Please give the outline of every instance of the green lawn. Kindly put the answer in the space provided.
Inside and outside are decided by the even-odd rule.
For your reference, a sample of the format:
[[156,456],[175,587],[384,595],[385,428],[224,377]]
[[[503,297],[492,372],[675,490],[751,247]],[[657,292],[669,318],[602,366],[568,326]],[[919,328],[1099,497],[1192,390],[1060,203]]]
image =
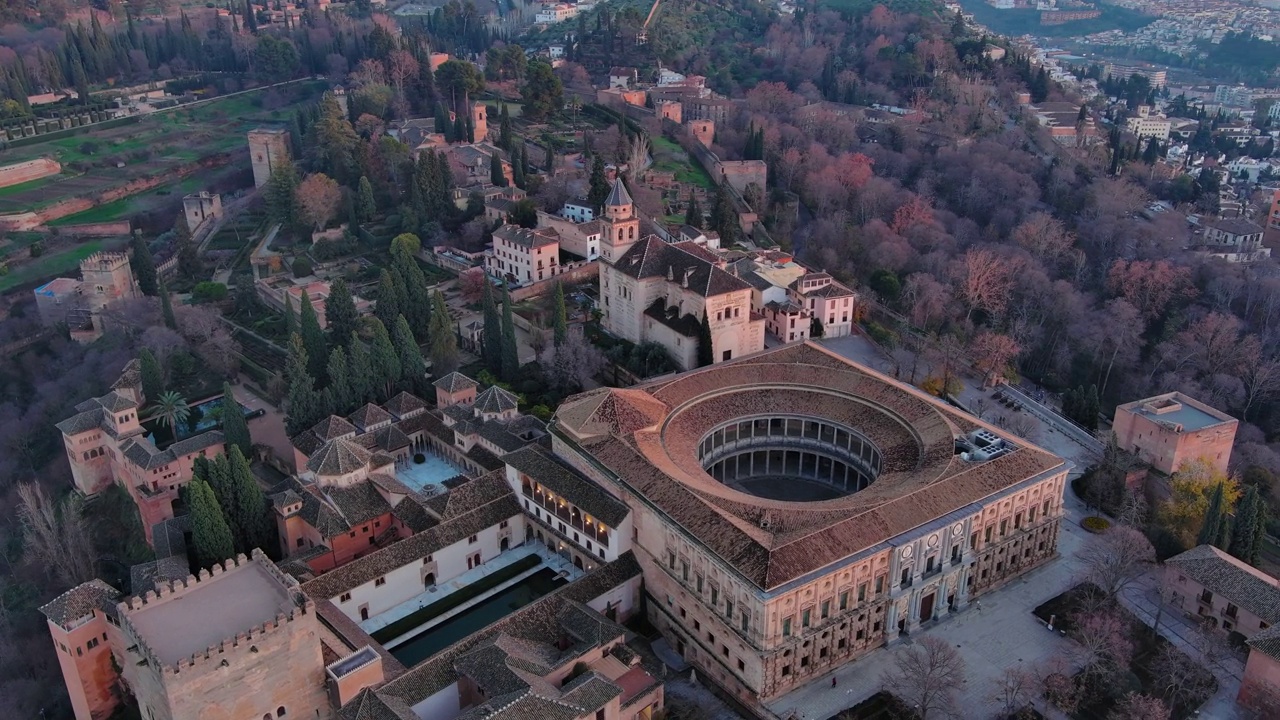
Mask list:
[[36,189],[48,184],[58,178],[56,175],[37,179],[0,188],[0,198],[15,195],[27,191]]
[[3,244],[0,244],[0,261],[20,250],[28,247],[36,241],[44,237],[41,233],[33,232],[12,232],[7,235],[6,240]]
[[675,173],[676,180],[682,183],[695,185],[708,190],[714,189],[715,185],[711,178],[703,168],[695,161],[676,143],[660,136],[651,136],[652,152],[654,159],[653,169],[660,171]]
[[44,257],[15,269],[8,274],[0,277],[0,293],[6,292],[21,285],[58,276],[76,269],[81,261],[96,252],[106,249],[113,249],[123,244],[126,240],[118,239],[116,240],[94,240],[79,244],[60,253]]
[[118,200],[48,222],[47,226],[54,227],[86,223],[109,222],[126,218],[131,209],[131,198],[123,198]]

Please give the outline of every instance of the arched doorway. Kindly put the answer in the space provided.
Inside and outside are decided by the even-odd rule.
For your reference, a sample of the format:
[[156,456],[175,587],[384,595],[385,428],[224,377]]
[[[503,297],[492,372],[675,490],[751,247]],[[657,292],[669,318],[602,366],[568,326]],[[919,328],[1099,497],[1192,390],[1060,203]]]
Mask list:
[[433,572],[428,572],[424,577],[424,586],[428,586],[427,587],[435,585],[435,576]]
[[582,560],[580,556],[575,555],[573,560],[574,566],[580,570],[584,570],[584,566]]
[[500,551],[504,551],[508,550],[510,545],[508,537],[503,537],[500,541]]

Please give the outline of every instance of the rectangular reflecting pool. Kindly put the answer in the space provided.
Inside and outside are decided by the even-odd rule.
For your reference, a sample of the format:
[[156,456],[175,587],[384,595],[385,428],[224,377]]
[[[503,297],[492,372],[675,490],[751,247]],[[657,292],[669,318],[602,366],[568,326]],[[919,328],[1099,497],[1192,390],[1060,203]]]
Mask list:
[[546,595],[567,582],[552,568],[543,568],[523,580],[390,650],[391,654],[405,666],[410,668],[456,642]]

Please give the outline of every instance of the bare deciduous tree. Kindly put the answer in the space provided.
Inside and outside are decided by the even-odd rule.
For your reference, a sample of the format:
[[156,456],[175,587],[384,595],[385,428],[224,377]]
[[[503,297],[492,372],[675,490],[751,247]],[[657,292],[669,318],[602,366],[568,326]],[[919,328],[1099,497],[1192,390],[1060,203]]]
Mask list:
[[550,348],[542,357],[541,362],[548,382],[557,389],[567,391],[582,388],[585,382],[600,372],[606,364],[603,354],[579,333],[569,333],[565,341],[561,345]]
[[931,713],[935,717],[955,712],[955,695],[965,680],[965,668],[964,661],[954,647],[937,637],[925,636],[918,644],[899,652],[895,658],[893,667],[882,680],[884,689],[914,709],[920,720],[927,720]]
[[1058,708],[1069,714],[1075,712],[1082,698],[1081,686],[1073,679],[1074,672],[1068,663],[1062,657],[1054,657],[1040,674],[1044,698]]
[[94,551],[87,521],[82,514],[81,501],[78,496],[70,495],[59,504],[51,501],[40,486],[32,483],[24,483],[17,488],[20,499],[19,515],[23,525],[26,551],[32,562],[70,587],[95,578]]
[[1015,667],[1006,669],[1002,675],[993,681],[995,688],[995,699],[999,702],[1003,712],[1010,717],[1030,703],[1038,694],[1040,682],[1035,673]]
[[1112,598],[1127,587],[1155,561],[1154,549],[1143,533],[1133,528],[1119,525],[1113,527],[1100,537],[1093,539],[1077,556],[1083,570],[1084,579],[1098,586],[1108,598]]
[[1020,438],[1031,440],[1037,435],[1040,428],[1040,422],[1031,415],[1024,413],[1015,413],[1010,415],[1002,415],[998,420],[999,425],[1007,429],[1016,436]]
[[1077,617],[1071,636],[1080,644],[1077,653],[1077,661],[1086,675],[1102,672],[1106,668],[1125,667],[1133,652],[1133,645],[1129,637],[1129,629],[1124,619],[1115,610],[1104,610]]
[[1168,720],[1170,713],[1169,709],[1160,698],[1135,693],[1130,693],[1120,700],[1108,716],[1108,720]]
[[1208,671],[1172,645],[1166,645],[1152,665],[1152,672],[1156,684],[1154,688],[1173,703],[1194,707],[1204,702],[1212,693],[1215,686],[1213,678]]

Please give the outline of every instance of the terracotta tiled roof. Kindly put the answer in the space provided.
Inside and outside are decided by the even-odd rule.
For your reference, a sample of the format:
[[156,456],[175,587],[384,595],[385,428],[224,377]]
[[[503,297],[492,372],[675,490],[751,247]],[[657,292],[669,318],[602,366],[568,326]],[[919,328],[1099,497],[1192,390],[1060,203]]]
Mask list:
[[123,594],[100,579],[95,579],[72,588],[58,596],[39,609],[50,621],[64,627],[88,615],[96,610],[114,613],[116,604]]
[[315,424],[310,430],[322,443],[345,436],[355,434],[357,430],[356,426],[343,417],[336,415],[330,415]]
[[348,418],[356,427],[366,431],[371,427],[385,422],[389,422],[394,419],[391,413],[378,406],[371,403],[368,403],[349,415]]
[[702,296],[708,297],[751,288],[749,284],[720,268],[704,257],[704,251],[689,243],[668,244],[656,236],[650,235],[629,248],[613,265],[614,269],[626,275],[639,279],[659,277],[688,288]]
[[459,392],[470,387],[476,387],[480,384],[462,374],[454,371],[430,384],[449,393]]
[[521,513],[520,506],[509,490],[506,494],[493,501],[472,509],[453,518],[349,563],[304,584],[303,590],[312,597],[332,598],[345,591],[363,584],[452,544]]
[[554,421],[580,437],[604,434],[626,435],[644,428],[653,427],[665,417],[668,409],[666,405],[646,392],[628,389],[601,388],[568,399],[558,407]]
[[174,462],[179,458],[195,453],[207,448],[223,445],[225,441],[223,434],[215,429],[174,443],[161,452],[148,440],[128,439],[120,447],[122,455],[133,464],[143,469],[155,469]]
[[626,505],[598,485],[535,446],[529,446],[503,457],[504,462],[558,495],[570,501],[584,512],[614,529],[619,528],[629,512]]
[[56,424],[57,428],[66,435],[75,435],[104,426],[105,414],[103,408],[99,407],[80,412],[73,416]]
[[410,416],[415,412],[425,410],[426,404],[423,400],[414,395],[402,391],[384,403],[382,407],[394,415],[398,419],[403,419]]
[[514,225],[503,225],[493,232],[493,236],[514,245],[526,248],[536,248],[559,243],[559,236],[554,230],[544,229],[529,229]]
[[500,413],[517,409],[519,400],[516,395],[500,387],[495,385],[478,394],[472,406],[476,412],[485,413]]
[[321,447],[325,441],[321,440],[313,431],[308,429],[300,433],[291,439],[291,443],[294,448],[305,456],[309,456]]
[[[772,589],[1027,480],[1063,470],[1061,459],[1018,440],[1014,451],[982,463],[965,462],[954,455],[954,437],[981,426],[1003,437],[1003,433],[892,380],[806,341],[633,388],[674,409],[655,429],[640,429],[625,435],[579,435],[575,405],[590,394],[568,399],[564,424],[558,414],[554,427],[610,471],[624,488],[657,508],[762,589]],[[883,466],[874,483],[857,493],[832,500],[803,503],[776,501],[747,495],[718,482],[702,471],[697,448],[710,429],[737,418],[799,415],[828,419],[858,431],[878,446]]]
[[347,439],[337,439],[325,443],[319,450],[308,459],[307,469],[319,475],[326,476],[333,476],[342,475],[353,472],[366,465],[371,460],[371,453],[357,444]]
[[616,178],[610,192],[605,202],[605,206],[615,206],[633,205],[633,201],[627,190],[624,181],[620,178]]
[[1257,633],[1247,640],[1249,647],[1266,655],[1280,662],[1280,626],[1273,626]]
[[1223,597],[1272,625],[1280,624],[1280,580],[1249,566],[1215,547],[1208,545],[1202,545],[1165,560],[1166,565],[1172,566],[1208,590]]

